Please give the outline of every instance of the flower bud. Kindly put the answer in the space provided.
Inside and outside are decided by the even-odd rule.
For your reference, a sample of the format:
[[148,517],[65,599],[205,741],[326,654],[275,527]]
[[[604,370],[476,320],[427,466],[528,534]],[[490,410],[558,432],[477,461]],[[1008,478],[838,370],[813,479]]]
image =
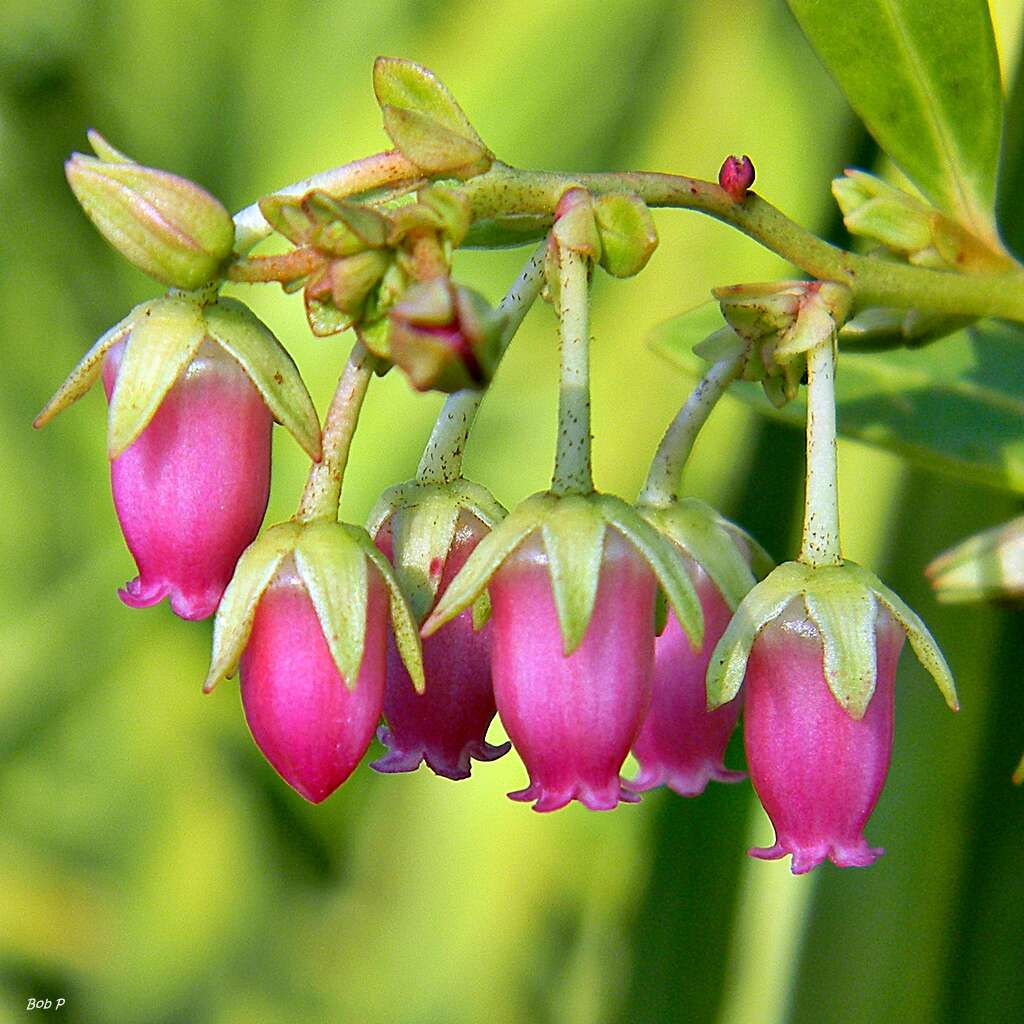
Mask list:
[[863,717],[855,719],[837,703],[825,678],[821,637],[814,621],[805,613],[799,601],[794,601],[758,635],[751,650],[746,672],[745,743],[752,784],[776,831],[774,846],[749,852],[760,859],[777,859],[791,853],[793,874],[808,872],[827,858],[839,867],[868,866],[884,851],[869,846],[862,833],[883,788],[892,751],[895,671],[905,634],[886,609],[879,607],[873,634],[878,668],[875,689]]
[[619,772],[642,722],[650,697],[655,579],[644,558],[611,527],[605,533],[596,597],[582,642],[566,656],[549,570],[549,558],[540,535],[535,533],[504,561],[491,581],[493,662],[492,668],[496,700],[501,719],[530,776],[530,786],[509,796],[516,800],[535,801],[536,811],[554,811],[576,799],[592,810],[612,809],[622,800],[633,802],[638,798],[621,787]]
[[997,599],[1019,599],[1024,597],[1024,515],[1001,525],[972,536],[935,558],[925,571],[935,589],[938,600],[949,603]]
[[498,363],[503,320],[478,293],[442,278],[412,285],[390,313],[390,355],[392,360],[406,372],[415,388],[422,391],[434,389],[448,392],[487,385]]
[[[214,613],[239,557],[260,530],[269,495],[272,416],[261,395],[237,361],[212,342],[205,340],[158,406],[147,426],[110,464],[114,505],[126,541],[140,574],[117,593],[127,605],[138,608],[154,605],[167,596],[175,613],[186,619],[205,619]],[[121,341],[106,354],[102,379],[108,399],[112,402],[126,345]]]
[[741,158],[733,156],[727,157],[720,169],[718,177],[718,183],[736,203],[742,202],[755,179],[755,171],[750,157],[745,155]]
[[[393,642],[389,643],[384,713],[387,724],[378,734],[390,752],[371,766],[379,772],[414,771],[423,760],[435,774],[454,780],[470,777],[470,759],[493,761],[508,751],[510,744],[488,745],[485,736],[496,711],[491,676],[491,623],[478,630],[474,628],[474,609],[468,608],[423,641],[423,658],[426,686],[422,693],[416,690]],[[450,547],[443,559],[434,558],[430,567],[440,578],[436,596],[442,595],[480,540],[490,530],[474,515],[464,509],[458,512]],[[393,561],[393,519],[389,519],[377,534],[376,544]]]
[[279,775],[306,800],[319,804],[349,777],[367,750],[381,713],[384,689],[388,611],[387,587],[377,568],[368,567],[362,659],[354,685],[340,674],[307,588],[290,561],[286,559],[260,598],[240,665],[240,689],[245,716],[255,742]]
[[214,279],[231,251],[234,240],[234,225],[231,217],[219,201],[195,183],[184,178],[126,160],[103,160],[76,153],[65,165],[67,180],[83,209],[106,240],[138,268],[164,284],[190,291]]

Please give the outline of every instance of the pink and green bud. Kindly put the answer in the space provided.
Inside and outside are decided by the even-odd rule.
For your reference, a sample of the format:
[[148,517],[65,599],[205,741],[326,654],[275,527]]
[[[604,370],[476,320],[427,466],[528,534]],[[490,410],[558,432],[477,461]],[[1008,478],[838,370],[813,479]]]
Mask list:
[[338,670],[310,595],[293,566],[284,564],[259,600],[248,641],[240,663],[240,688],[245,717],[256,744],[279,775],[300,795],[314,804],[324,801],[350,776],[369,747],[381,715],[386,668],[387,628],[387,588],[378,570],[369,568],[365,602],[365,627],[361,662],[355,680],[346,680]]
[[791,854],[793,874],[808,872],[826,859],[840,867],[870,866],[884,850],[870,846],[862,833],[884,787],[892,750],[894,710],[894,679],[905,632],[887,611],[880,608],[873,632],[877,670],[874,692],[862,717],[854,718],[837,703],[825,678],[822,643],[817,626],[796,600],[761,632],[752,648],[746,670],[745,743],[752,784],[776,832],[775,844],[768,848],[751,850],[752,856],[772,860]]
[[575,799],[593,810],[607,810],[638,798],[623,788],[618,774],[642,723],[650,699],[655,578],[645,560],[614,530],[607,531],[601,560],[598,587],[589,623],[580,644],[567,656],[551,581],[549,560],[541,538],[535,535],[508,557],[491,582],[494,691],[501,720],[530,777],[529,787],[509,795],[515,800],[534,801],[535,811],[555,811]]
[[622,787],[619,773],[649,704],[654,641],[654,600],[658,583],[697,648],[702,642],[701,607],[677,548],[621,499],[596,493],[559,495],[544,493],[528,498],[481,540],[424,624],[422,633],[428,637],[489,590],[491,605],[492,678],[499,716],[530,777],[530,785],[511,798],[536,801],[537,811],[557,810],[575,799],[593,809],[610,809],[620,801],[638,799]]
[[207,304],[181,296],[146,302],[95,343],[34,422],[39,428],[88,391],[101,375],[108,400],[108,447],[115,507],[127,544],[139,568],[139,576],[118,593],[131,607],[146,607],[168,597],[175,612],[189,620],[212,616],[241,553],[258,532],[268,499],[272,422],[283,423],[313,459],[320,458],[320,430],[315,410],[294,363],[268,329],[244,305],[228,298]]
[[[466,609],[423,642],[423,661],[426,686],[422,693],[416,690],[393,642],[389,646],[384,711],[387,724],[378,735],[390,752],[372,765],[379,772],[413,771],[424,761],[435,774],[454,780],[470,777],[470,760],[492,761],[506,753],[510,744],[493,745],[486,742],[486,734],[496,711],[491,675],[491,623],[475,628],[473,608]],[[442,557],[433,557],[427,571],[438,577],[437,594],[441,596],[489,528],[469,511],[459,509],[449,547]],[[376,543],[401,573],[401,561],[394,558],[394,516],[377,532]]]
[[246,718],[257,745],[283,779],[308,801],[320,803],[348,778],[368,748],[380,717],[384,693],[389,609],[393,629],[412,678],[423,688],[422,664],[415,625],[388,564],[364,530],[325,519],[280,524],[263,533],[243,554],[216,615],[210,670],[204,688],[207,692],[240,667],[241,693]]
[[163,284],[187,290],[196,289],[216,278],[233,247],[234,221],[219,201],[195,183],[171,173],[140,165],[126,158],[113,158],[114,151],[99,140],[97,149],[107,160],[75,153],[65,166],[67,180],[83,209],[106,240],[133,264]]
[[883,851],[870,847],[862,834],[884,784],[891,752],[893,724],[893,682],[904,635],[954,711],[958,706],[951,672],[926,627],[907,605],[871,573],[851,562],[814,567],[793,561],[780,566],[746,595],[712,656],[707,679],[709,708],[717,708],[733,698],[745,679],[745,742],[751,779],[777,834],[771,848],[750,851],[753,856],[771,860],[791,854],[793,873],[807,872],[826,859],[841,867],[870,865]]
[[719,171],[718,182],[724,191],[737,203],[742,202],[745,198],[755,179],[755,169],[749,157],[745,155],[741,157],[731,156],[726,158]]
[[452,392],[468,387],[480,388],[488,383],[496,368],[500,353],[503,319],[478,293],[453,283],[446,278],[436,278],[430,281],[414,284],[390,311],[389,357],[405,372],[416,389]]

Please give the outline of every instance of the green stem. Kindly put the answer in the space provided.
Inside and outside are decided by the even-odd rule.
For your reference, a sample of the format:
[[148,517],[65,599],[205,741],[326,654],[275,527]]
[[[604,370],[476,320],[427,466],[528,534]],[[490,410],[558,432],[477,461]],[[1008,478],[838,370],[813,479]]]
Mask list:
[[[469,433],[486,392],[475,388],[467,388],[452,394],[448,397],[436,421],[418,468],[417,479],[425,483],[450,483],[461,475],[463,457]],[[500,345],[499,359],[505,351],[540,292],[543,281],[543,266],[546,243],[542,242],[533,253],[497,308],[506,317]]]
[[873,306],[912,308],[969,316],[996,316],[1024,323],[1024,270],[1016,269],[1006,273],[969,275],[922,268],[847,252],[827,243],[798,225],[753,192],[738,203],[716,184],[678,175],[644,172],[577,174],[523,171],[496,163],[490,171],[459,186],[471,202],[474,222],[493,222],[521,235],[524,241],[540,236],[551,225],[558,200],[570,186],[582,186],[595,193],[634,192],[650,206],[696,210],[735,227],[816,279],[836,281],[847,285],[854,293],[856,307]]
[[299,522],[306,522],[320,518],[337,519],[343,477],[359,415],[372,373],[373,359],[362,343],[357,341],[352,350],[339,382],[326,416],[322,438],[323,455],[321,462],[312,464],[296,517]]
[[[274,195],[301,196],[313,189],[324,191],[335,199],[393,185],[421,179],[423,173],[396,149],[374,155],[303,179],[276,191]],[[272,229],[263,216],[257,201],[234,215],[235,231],[234,254],[243,255],[259,242],[271,234]]]
[[556,456],[551,490],[555,495],[588,494],[593,491],[591,454],[589,360],[589,270],[587,257],[566,247],[559,247],[559,303],[561,372]]
[[804,523],[799,561],[812,567],[842,564],[839,526],[835,401],[835,373],[836,351],[835,340],[831,339],[807,352],[807,375],[806,457],[807,465]]
[[698,434],[717,403],[732,381],[741,375],[748,356],[747,350],[728,356],[715,363],[695,388],[668,428],[656,452],[638,500],[639,504],[657,507],[666,507],[677,500],[682,472]]

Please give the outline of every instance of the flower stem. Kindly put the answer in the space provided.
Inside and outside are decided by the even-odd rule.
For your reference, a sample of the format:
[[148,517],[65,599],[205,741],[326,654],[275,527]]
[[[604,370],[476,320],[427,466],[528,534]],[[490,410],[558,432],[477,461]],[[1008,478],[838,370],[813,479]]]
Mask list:
[[558,434],[555,462],[551,491],[557,495],[588,494],[593,491],[591,455],[589,360],[589,270],[587,257],[564,246],[559,246],[559,307],[561,376],[559,397]]
[[[296,182],[276,191],[274,195],[301,196],[313,189],[320,189],[335,198],[339,198],[422,178],[422,172],[396,149],[370,156],[320,173]],[[235,238],[234,253],[242,256],[271,233],[272,229],[265,219],[257,201],[234,215]]]
[[373,359],[362,343],[357,341],[351,352],[327,413],[324,425],[322,440],[323,453],[321,462],[312,464],[296,517],[299,522],[306,522],[320,518],[337,519],[343,477],[359,415],[372,373]]
[[681,475],[699,432],[730,383],[741,374],[749,354],[745,349],[739,353],[728,356],[715,363],[698,384],[669,426],[658,448],[639,496],[637,503],[657,507],[667,507],[677,499]]
[[[450,483],[461,475],[463,457],[469,433],[486,392],[475,388],[466,388],[450,395],[444,403],[423,453],[417,472],[417,480],[426,483]],[[503,355],[508,346],[540,292],[543,281],[543,266],[546,243],[542,242],[530,257],[523,269],[497,308],[506,317],[500,344],[499,358]]]
[[849,287],[854,294],[856,307],[873,306],[912,308],[969,316],[997,316],[1024,323],[1024,268],[1015,268],[1005,273],[972,275],[923,268],[856,254],[837,248],[804,229],[753,192],[737,203],[718,184],[678,175],[644,172],[575,174],[518,170],[496,162],[488,172],[467,181],[459,188],[471,203],[474,222],[504,223],[522,234],[523,242],[542,235],[552,223],[557,202],[570,186],[581,186],[596,194],[631,191],[651,206],[696,210],[733,226],[816,279],[836,281]]
[[834,338],[813,348],[807,354],[807,387],[806,454],[807,466],[804,523],[799,561],[812,567],[842,564],[839,527],[835,401],[835,378],[836,344]]

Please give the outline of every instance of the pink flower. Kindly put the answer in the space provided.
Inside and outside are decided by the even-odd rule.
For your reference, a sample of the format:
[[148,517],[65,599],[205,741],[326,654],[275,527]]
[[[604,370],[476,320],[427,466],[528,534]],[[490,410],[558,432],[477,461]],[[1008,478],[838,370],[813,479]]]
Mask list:
[[820,631],[805,612],[802,601],[795,600],[758,634],[750,654],[746,671],[745,742],[751,778],[758,795],[775,828],[776,840],[772,848],[749,851],[756,857],[775,860],[791,853],[793,874],[806,873],[827,858],[839,867],[868,866],[884,851],[868,845],[862,833],[884,785],[892,749],[894,709],[894,679],[905,632],[888,611],[879,606],[875,628],[877,671],[875,689],[863,718],[855,719],[838,704],[825,679]]
[[[167,393],[150,422],[134,442],[111,463],[113,500],[126,542],[140,573],[118,593],[131,607],[146,607],[169,597],[173,611],[184,619],[205,619],[214,613],[239,557],[258,532],[268,501],[272,418],[265,401],[237,361],[216,344],[206,341]],[[124,345],[122,341],[108,351],[103,366],[103,383],[109,401],[115,388]]]
[[655,578],[644,557],[611,526],[606,531],[596,599],[583,641],[566,657],[549,575],[548,558],[541,535],[535,532],[504,561],[489,584],[492,603],[492,669],[497,706],[504,726],[529,773],[530,786],[510,795],[514,800],[535,801],[535,811],[554,811],[576,799],[594,811],[614,808],[620,800],[635,802],[639,797],[622,789],[618,774],[640,727],[650,698],[650,677],[653,658],[653,617]]
[[669,608],[666,628],[656,640],[651,705],[632,750],[641,767],[640,773],[626,784],[631,790],[644,791],[665,784],[682,796],[696,796],[703,792],[710,779],[725,782],[741,781],[744,773],[726,770],[722,759],[740,712],[742,695],[713,711],[707,711],[705,679],[711,654],[732,617],[732,612],[716,586],[700,566],[690,558],[686,560],[699,597],[704,617],[704,640],[700,651],[695,653],[674,612]]
[[247,723],[258,746],[281,777],[311,803],[320,803],[349,777],[367,749],[381,715],[385,678],[388,601],[386,584],[377,569],[369,565],[365,637],[362,661],[354,687],[349,687],[338,671],[310,596],[290,561],[284,563],[258,601],[251,631],[240,664],[241,695]]
[[[414,771],[423,760],[439,776],[455,780],[470,776],[470,758],[490,762],[508,751],[510,744],[496,746],[486,743],[485,735],[496,710],[491,677],[491,627],[489,623],[478,632],[473,629],[472,609],[465,610],[422,643],[426,689],[417,694],[393,640],[389,642],[384,714],[388,724],[378,735],[390,752],[371,766],[379,772]],[[453,543],[443,564],[436,567],[441,576],[437,594],[439,599],[488,529],[478,518],[464,509],[460,514]],[[393,557],[390,519],[377,535],[376,544],[389,558]]]

